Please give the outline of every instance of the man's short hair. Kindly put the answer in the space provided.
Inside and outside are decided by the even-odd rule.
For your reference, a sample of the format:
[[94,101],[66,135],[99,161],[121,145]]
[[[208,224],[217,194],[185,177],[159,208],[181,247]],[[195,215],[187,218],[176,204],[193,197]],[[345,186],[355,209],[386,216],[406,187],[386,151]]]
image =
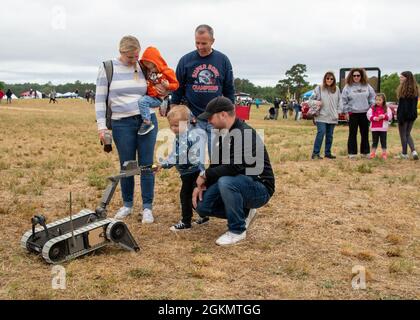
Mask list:
[[196,33],[201,34],[207,33],[212,37],[210,38],[214,39],[214,32],[213,28],[208,25],[203,24],[203,25],[198,26],[196,29]]

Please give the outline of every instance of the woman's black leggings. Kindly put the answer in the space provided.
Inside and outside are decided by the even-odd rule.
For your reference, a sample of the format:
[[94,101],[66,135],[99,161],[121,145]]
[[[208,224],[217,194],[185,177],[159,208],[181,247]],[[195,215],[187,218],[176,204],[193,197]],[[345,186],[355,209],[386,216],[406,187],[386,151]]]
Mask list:
[[399,123],[399,131],[401,140],[402,148],[402,152],[405,156],[406,155],[408,151],[408,144],[410,147],[411,151],[415,151],[415,147],[413,139],[411,135],[411,133],[414,123],[414,121],[410,121],[408,122],[403,122]]

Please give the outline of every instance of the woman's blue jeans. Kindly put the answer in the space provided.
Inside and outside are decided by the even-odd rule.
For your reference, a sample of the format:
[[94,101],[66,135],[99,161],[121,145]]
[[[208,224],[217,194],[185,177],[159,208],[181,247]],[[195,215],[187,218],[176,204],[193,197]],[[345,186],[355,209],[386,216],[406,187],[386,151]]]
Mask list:
[[332,154],[331,151],[332,146],[333,142],[333,137],[335,126],[335,124],[331,124],[320,122],[316,122],[317,128],[317,135],[315,140],[313,154],[316,155],[320,155],[321,150],[324,138],[324,136],[326,140],[325,147],[325,155],[328,156]]
[[[138,131],[143,121],[142,116],[136,116],[112,121],[113,137],[118,151],[121,168],[126,161],[132,161],[138,159],[139,166],[149,166],[153,165],[154,159],[154,151],[156,143],[158,130],[158,123],[156,115],[152,113],[151,120],[155,127],[153,131],[143,136],[138,135]],[[148,209],[152,210],[153,206],[155,179],[153,173],[143,173],[141,176],[141,192],[143,203],[143,209]],[[132,208],[133,206],[134,186],[135,182],[134,177],[130,177],[121,180],[121,189],[124,206]]]

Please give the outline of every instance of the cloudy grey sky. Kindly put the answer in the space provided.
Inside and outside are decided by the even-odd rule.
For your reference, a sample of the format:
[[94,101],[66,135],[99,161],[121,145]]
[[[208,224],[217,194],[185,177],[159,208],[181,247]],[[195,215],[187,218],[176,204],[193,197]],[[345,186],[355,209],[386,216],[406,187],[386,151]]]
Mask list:
[[194,44],[194,30],[197,25],[205,23],[214,27],[216,42],[214,48],[228,55],[233,65],[235,77],[246,78],[258,85],[274,85],[293,64],[303,63],[308,66],[309,81],[317,83],[325,71],[332,70],[338,73],[339,67],[358,66],[379,66],[385,73],[409,70],[420,73],[420,41],[419,32],[420,2],[416,0],[375,0],[371,1],[311,0],[276,1],[272,0],[216,0],[208,1],[186,0],[159,0],[155,1],[131,0],[80,0],[66,1],[60,0],[8,1],[0,0],[2,11],[0,23],[0,80],[9,83],[51,81],[56,84],[71,81],[94,82],[100,61],[118,56],[118,41],[123,35],[132,34],[139,38],[143,48],[152,45],[158,47],[169,64],[174,68],[182,55],[195,49]]

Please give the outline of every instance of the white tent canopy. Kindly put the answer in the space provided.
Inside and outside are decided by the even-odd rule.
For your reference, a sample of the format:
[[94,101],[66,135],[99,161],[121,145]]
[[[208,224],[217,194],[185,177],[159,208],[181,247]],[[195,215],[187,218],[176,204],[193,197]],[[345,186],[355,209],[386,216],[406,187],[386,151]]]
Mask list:
[[[12,99],[15,100],[13,99],[18,99],[16,95],[14,94],[12,94]],[[7,96],[5,94],[2,99],[3,100],[7,100]]]
[[76,98],[79,96],[76,93],[72,92],[68,92],[66,93],[61,95],[60,93],[60,97],[57,93],[57,97],[64,98]]
[[35,97],[35,92],[36,92],[36,98],[38,99],[42,99],[43,96],[41,92],[39,91],[34,91],[32,93],[29,91],[22,93],[21,96],[22,98],[27,99],[34,99]]

